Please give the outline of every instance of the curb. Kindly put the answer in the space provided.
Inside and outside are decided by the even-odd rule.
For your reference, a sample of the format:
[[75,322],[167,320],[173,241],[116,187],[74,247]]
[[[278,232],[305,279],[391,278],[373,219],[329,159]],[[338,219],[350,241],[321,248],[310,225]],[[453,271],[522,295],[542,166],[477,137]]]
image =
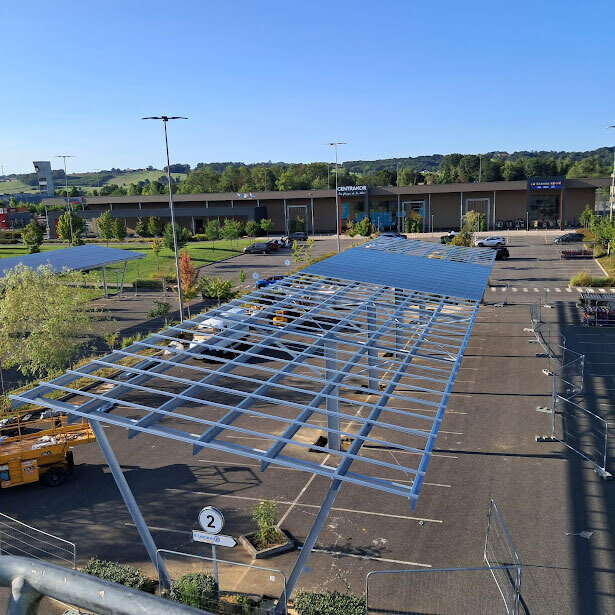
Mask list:
[[604,268],[598,260],[599,259],[594,258],[595,263],[599,266],[603,273],[604,273],[605,277],[611,277]]

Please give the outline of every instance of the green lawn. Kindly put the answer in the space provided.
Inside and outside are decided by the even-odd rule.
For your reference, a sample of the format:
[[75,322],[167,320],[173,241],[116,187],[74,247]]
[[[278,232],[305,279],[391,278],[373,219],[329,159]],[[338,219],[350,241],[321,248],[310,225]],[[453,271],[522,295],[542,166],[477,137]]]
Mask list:
[[0,182],[0,193],[12,193],[16,192],[31,193],[38,193],[38,186],[36,187],[29,186],[25,184],[18,180],[11,180]]
[[[126,282],[130,283],[135,279],[150,279],[157,271],[175,273],[175,264],[173,252],[165,248],[161,250],[158,261],[149,246],[142,243],[128,243],[120,244],[111,242],[109,247],[120,248],[136,252],[141,252],[146,255],[144,259],[128,262],[126,274]],[[242,252],[243,248],[253,242],[243,239],[233,242],[232,247],[229,241],[215,241],[215,250],[212,250],[210,242],[189,242],[186,247],[196,268],[237,255]],[[22,255],[27,253],[27,249],[21,245],[0,245],[0,258]],[[44,252],[67,247],[67,244],[43,244],[40,249]],[[119,264],[107,268],[110,273],[107,280],[112,284],[115,280],[114,268],[123,269],[123,265]]]
[[[144,182],[144,181],[149,179],[151,183],[156,180],[161,176],[166,176],[166,172],[162,170],[153,170],[151,171],[136,171],[119,175],[109,180],[106,184],[114,184],[120,186],[127,186],[132,183]],[[172,176],[174,179],[179,178],[184,179],[187,174],[181,173],[174,173],[173,171]]]

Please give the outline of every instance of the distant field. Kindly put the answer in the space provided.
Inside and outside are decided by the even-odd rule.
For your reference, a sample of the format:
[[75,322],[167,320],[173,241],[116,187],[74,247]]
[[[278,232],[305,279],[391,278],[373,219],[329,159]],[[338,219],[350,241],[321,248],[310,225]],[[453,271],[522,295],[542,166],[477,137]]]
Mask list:
[[[135,243],[120,244],[116,243],[110,243],[109,247],[141,252],[146,255],[144,259],[137,261],[132,261],[128,263],[125,282],[130,283],[136,278],[149,279],[158,271],[174,274],[175,270],[175,264],[173,252],[165,248],[161,251],[158,261],[153,253],[149,244]],[[232,247],[229,241],[215,241],[215,250],[211,250],[211,242],[189,242],[186,247],[192,259],[193,264],[198,268],[236,255],[242,252],[243,248],[251,243],[251,240],[239,240],[233,242]],[[21,245],[0,245],[0,258],[4,258],[27,254],[27,249]],[[42,252],[69,247],[67,244],[44,244],[40,247]],[[109,266],[108,270],[112,270],[120,265]],[[113,284],[113,276],[108,280]]]
[[[148,180],[152,182],[158,179],[161,175],[166,175],[163,170],[155,170],[151,171],[137,171],[124,174],[115,177],[106,182],[109,184],[115,184],[121,186],[126,186],[132,183],[144,182],[144,181]],[[185,178],[186,174],[182,173],[172,173],[173,178]]]
[[0,193],[18,192],[29,193],[37,193],[38,189],[34,187],[28,186],[24,184],[18,180],[12,180],[8,181],[4,181],[0,182]]

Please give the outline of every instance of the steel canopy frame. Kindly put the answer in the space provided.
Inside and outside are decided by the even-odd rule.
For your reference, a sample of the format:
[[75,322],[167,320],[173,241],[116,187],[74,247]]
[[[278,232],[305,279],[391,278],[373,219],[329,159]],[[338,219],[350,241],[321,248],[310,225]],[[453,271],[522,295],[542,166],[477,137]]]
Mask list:
[[[260,461],[264,471],[271,463],[329,477],[332,485],[289,579],[289,593],[298,579],[343,482],[371,488],[408,498],[413,510],[416,505],[442,419],[477,312],[479,300],[395,287],[394,275],[381,272],[382,284],[345,279],[343,270],[338,277],[317,275],[311,267],[279,282],[93,361],[19,395],[11,395],[14,408],[30,402],[89,419],[93,425],[110,424],[126,428],[130,438],[145,432],[192,445],[194,455],[207,448]],[[114,472],[117,483],[151,557],[153,542],[132,495]],[[403,252],[402,241],[382,240],[368,244],[370,250]],[[110,466],[119,466],[106,439],[100,444]],[[469,249],[467,267],[475,269],[472,253],[487,251]],[[435,245],[415,241],[415,249],[427,251]],[[70,403],[51,398],[59,393],[70,394]],[[365,247],[348,251],[361,260]],[[447,259],[436,259],[444,276]],[[401,464],[391,451],[406,453]],[[238,442],[256,439],[258,447]],[[330,457],[326,465],[320,462],[323,452]],[[315,440],[324,433],[327,444]],[[493,259],[483,265],[489,272]],[[213,318],[218,327],[208,330]],[[87,390],[76,388],[86,382]]]

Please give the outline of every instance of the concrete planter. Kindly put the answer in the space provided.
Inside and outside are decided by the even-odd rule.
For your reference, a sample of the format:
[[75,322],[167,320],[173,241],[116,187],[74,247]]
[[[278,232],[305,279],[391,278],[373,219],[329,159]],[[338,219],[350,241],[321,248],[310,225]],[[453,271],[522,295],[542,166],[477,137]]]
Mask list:
[[242,535],[239,536],[239,542],[250,555],[256,559],[262,559],[271,557],[283,553],[288,552],[295,549],[295,544],[291,537],[284,531],[280,529],[281,541],[283,536],[285,540],[284,544],[280,544],[260,550],[256,548],[252,541],[256,536],[256,532],[253,532],[244,536]]

